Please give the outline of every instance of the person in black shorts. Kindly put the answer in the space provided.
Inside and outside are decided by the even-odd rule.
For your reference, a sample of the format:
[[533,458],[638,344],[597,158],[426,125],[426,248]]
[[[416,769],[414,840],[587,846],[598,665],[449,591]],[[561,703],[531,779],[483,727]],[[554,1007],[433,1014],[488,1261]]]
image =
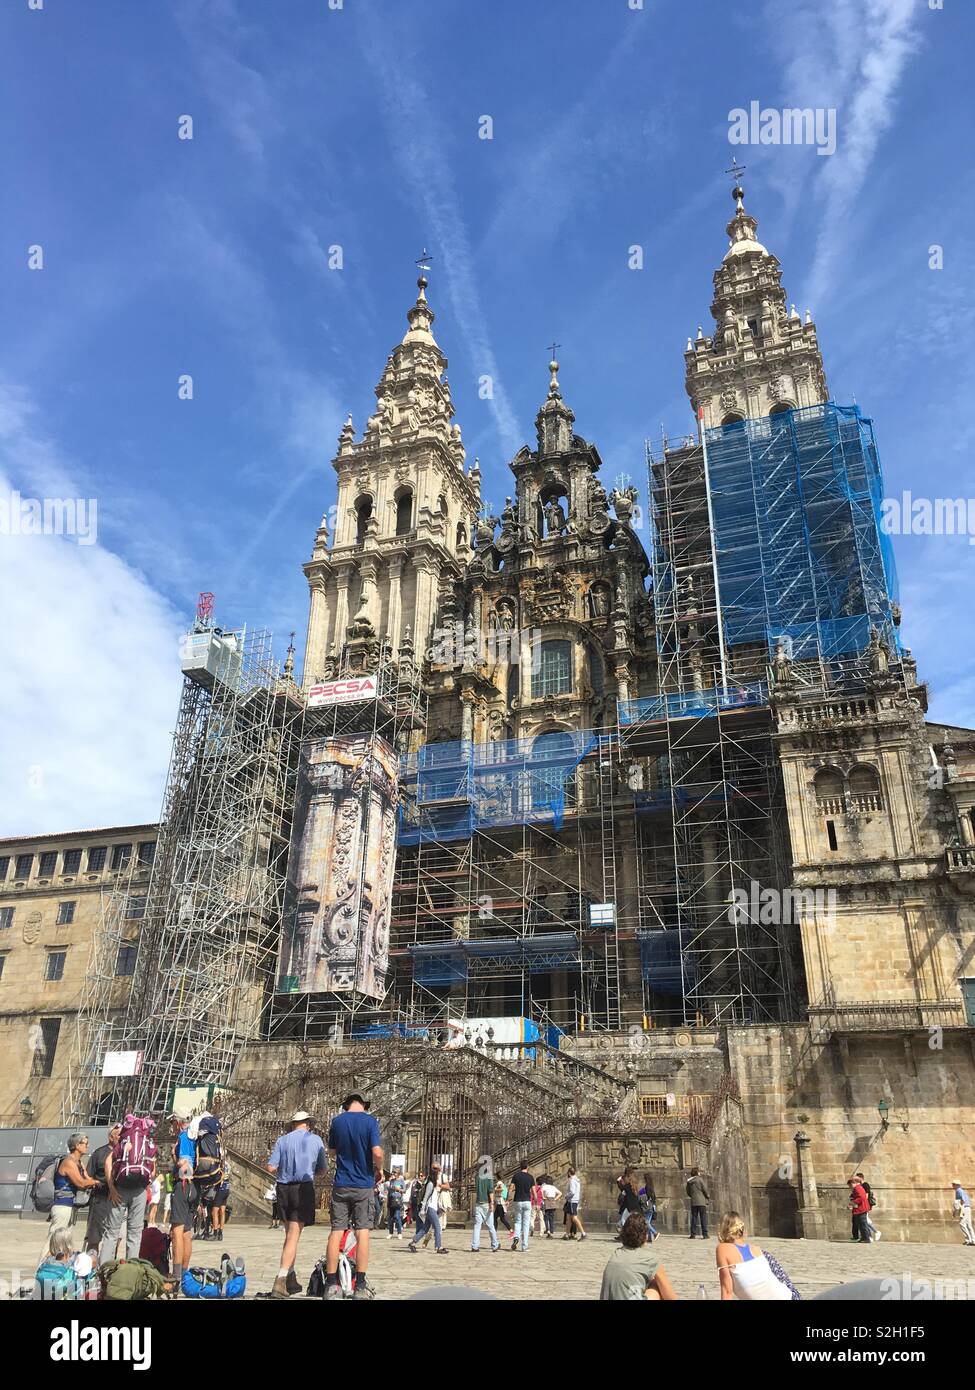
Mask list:
[[300,1236],[304,1226],[315,1224],[315,1175],[325,1169],[327,1163],[324,1144],[320,1136],[311,1132],[312,1115],[302,1109],[292,1116],[290,1132],[277,1139],[266,1168],[277,1178],[277,1201],[279,1213],[285,1227],[285,1238],[279,1271],[272,1287],[272,1297],[285,1298],[301,1292],[301,1284],[295,1272],[295,1263]]

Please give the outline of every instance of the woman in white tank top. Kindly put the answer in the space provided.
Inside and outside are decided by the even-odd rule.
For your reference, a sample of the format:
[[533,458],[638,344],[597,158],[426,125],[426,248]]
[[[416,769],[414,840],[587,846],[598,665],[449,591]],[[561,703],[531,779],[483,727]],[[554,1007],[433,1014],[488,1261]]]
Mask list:
[[747,1243],[744,1223],[738,1212],[725,1213],[719,1225],[716,1259],[722,1300],[729,1300],[735,1297],[743,1301],[787,1301],[801,1297],[777,1262],[758,1246]]

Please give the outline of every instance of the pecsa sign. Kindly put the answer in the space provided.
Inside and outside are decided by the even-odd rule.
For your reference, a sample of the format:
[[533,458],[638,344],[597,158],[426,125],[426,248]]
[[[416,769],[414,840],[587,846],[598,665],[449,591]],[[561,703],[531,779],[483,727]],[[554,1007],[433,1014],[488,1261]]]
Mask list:
[[364,701],[376,698],[378,694],[378,688],[374,675],[336,680],[323,683],[310,687],[307,700],[308,706],[324,706],[348,702]]

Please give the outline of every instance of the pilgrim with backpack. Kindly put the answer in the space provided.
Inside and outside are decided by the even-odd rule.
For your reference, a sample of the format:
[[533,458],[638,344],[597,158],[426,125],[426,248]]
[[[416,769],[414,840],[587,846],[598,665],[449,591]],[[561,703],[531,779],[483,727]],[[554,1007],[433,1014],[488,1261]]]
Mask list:
[[152,1119],[129,1114],[123,1122],[120,1137],[105,1161],[105,1177],[112,1206],[99,1252],[99,1263],[104,1264],[113,1260],[123,1224],[126,1228],[126,1260],[132,1261],[139,1257],[149,1186],[156,1173],[157,1150],[153,1136],[155,1125]]

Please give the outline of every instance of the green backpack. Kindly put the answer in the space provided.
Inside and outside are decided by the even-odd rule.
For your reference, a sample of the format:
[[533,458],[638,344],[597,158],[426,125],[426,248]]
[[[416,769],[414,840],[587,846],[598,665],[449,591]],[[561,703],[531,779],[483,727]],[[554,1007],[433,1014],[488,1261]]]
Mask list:
[[144,1300],[161,1297],[166,1294],[165,1280],[155,1266],[148,1261],[140,1259],[123,1261],[116,1260],[107,1262],[99,1268],[98,1273],[102,1286],[104,1299],[114,1301]]

